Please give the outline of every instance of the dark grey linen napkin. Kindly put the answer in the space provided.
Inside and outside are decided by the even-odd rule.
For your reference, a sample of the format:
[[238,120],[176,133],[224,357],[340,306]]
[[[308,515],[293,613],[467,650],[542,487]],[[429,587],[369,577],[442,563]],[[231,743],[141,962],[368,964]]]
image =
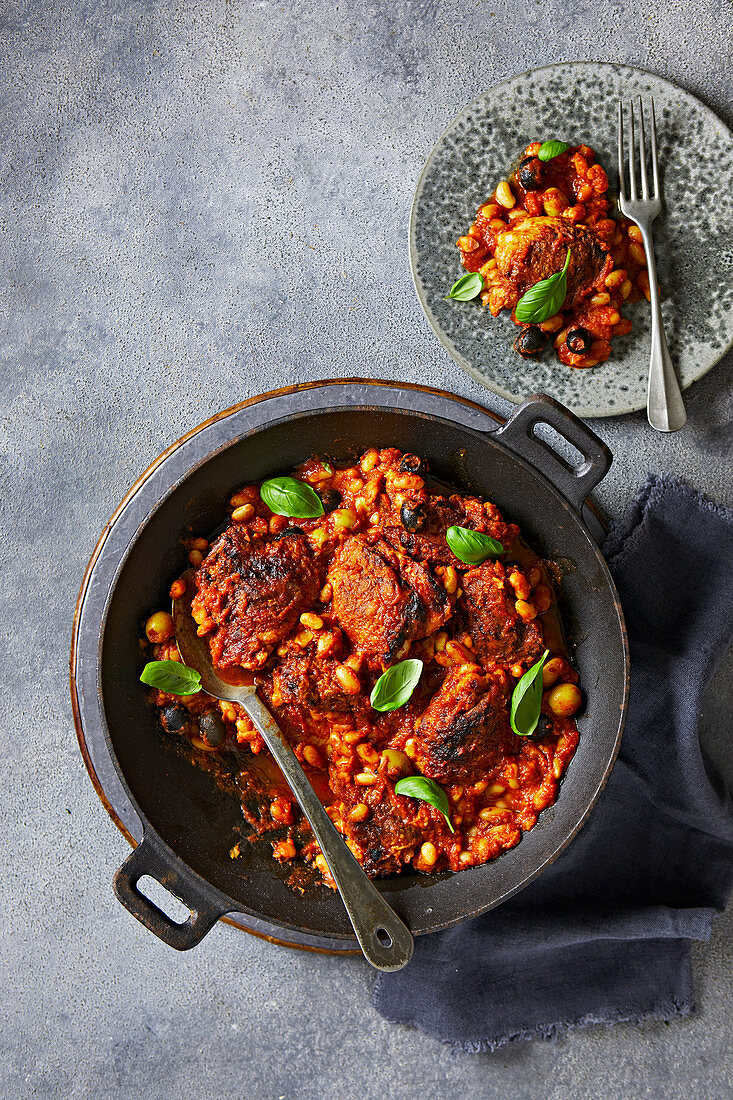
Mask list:
[[733,883],[733,814],[729,796],[717,789],[702,756],[696,727],[702,693],[733,627],[733,515],[668,477],[650,476],[623,522],[610,532],[604,550],[621,597],[629,632],[632,674],[629,713],[618,761],[588,823],[557,862],[517,896],[499,908],[445,932],[418,938],[412,963],[398,974],[379,976],[372,997],[377,1010],[390,1021],[411,1024],[464,1052],[493,1051],[508,1042],[553,1037],[569,1027],[686,1015],[693,1007],[689,941],[708,939],[715,914],[724,908]]

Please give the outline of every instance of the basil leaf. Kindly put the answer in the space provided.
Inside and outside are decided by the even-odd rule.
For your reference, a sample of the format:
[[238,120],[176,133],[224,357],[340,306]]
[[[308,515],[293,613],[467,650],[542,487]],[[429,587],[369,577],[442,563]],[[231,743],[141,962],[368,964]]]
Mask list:
[[392,711],[407,703],[419,681],[423,670],[423,662],[418,659],[408,659],[395,664],[378,678],[371,693],[370,702],[373,709],[382,712]]
[[536,730],[540,714],[543,688],[542,677],[542,670],[548,655],[549,651],[545,650],[543,656],[523,675],[514,688],[511,701],[510,720],[513,731],[519,736],[529,736]]
[[570,250],[568,249],[565,264],[562,270],[545,279],[540,281],[529,289],[518,302],[515,311],[516,320],[522,323],[540,323],[555,315],[560,309],[564,302],[567,292],[567,280],[566,275],[570,260]]
[[438,810],[445,818],[451,832],[455,832],[449,817],[449,802],[445,791],[434,781],[422,776],[410,776],[400,779],[395,786],[395,792],[401,795],[415,798],[428,803]]
[[468,564],[477,565],[492,557],[496,557],[504,552],[504,546],[498,541],[483,533],[459,526],[450,526],[446,533],[446,540],[453,554],[460,560]]
[[182,696],[196,695],[201,689],[201,676],[199,672],[177,661],[165,660],[147,662],[140,678],[141,682],[167,693]]
[[453,284],[447,298],[462,301],[468,301],[476,298],[484,287],[484,280],[479,272],[465,274]]
[[285,476],[269,479],[260,485],[260,496],[273,513],[291,518],[314,518],[324,514],[323,504],[314,490],[310,485],[291,477]]
[[541,161],[546,162],[560,155],[571,147],[566,143],[557,139],[553,139],[543,143],[538,153],[538,157]]

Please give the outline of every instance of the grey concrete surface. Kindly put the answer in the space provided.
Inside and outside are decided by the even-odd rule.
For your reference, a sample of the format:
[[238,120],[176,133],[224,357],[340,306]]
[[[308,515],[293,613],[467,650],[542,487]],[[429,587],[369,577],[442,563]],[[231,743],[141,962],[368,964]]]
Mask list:
[[[698,1013],[680,1022],[590,1030],[485,1056],[454,1057],[436,1041],[378,1018],[369,1003],[370,973],[361,961],[291,953],[221,925],[193,952],[179,957],[147,933],[113,900],[110,879],[127,848],[97,800],[78,753],[67,698],[67,651],[74,603],[83,568],[106,519],[132,481],[164,447],[208,415],[254,393],[300,380],[349,375],[424,380],[508,411],[452,364],[428,329],[411,288],[405,240],[410,199],[422,163],[445,124],[479,91],[514,72],[554,61],[595,57],[648,67],[699,95],[731,124],[731,8],[720,0],[654,0],[588,4],[581,0],[372,0],[226,0],[6,1],[0,9],[0,220],[2,381],[0,503],[4,555],[0,596],[5,686],[2,697],[2,1012],[0,1094],[5,1097],[246,1098],[253,1100],[424,1098],[730,1097],[732,1091],[733,911],[718,919],[712,942],[694,949]],[[654,435],[642,414],[594,424],[617,456],[598,497],[608,514],[619,515],[648,469],[675,471],[718,500],[730,500],[730,357],[688,392],[689,425],[678,437]],[[730,659],[707,694],[701,735],[716,761],[732,779]]]

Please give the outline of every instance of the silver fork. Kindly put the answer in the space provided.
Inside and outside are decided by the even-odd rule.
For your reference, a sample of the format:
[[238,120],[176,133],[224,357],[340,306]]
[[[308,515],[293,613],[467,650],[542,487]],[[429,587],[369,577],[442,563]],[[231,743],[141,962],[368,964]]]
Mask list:
[[653,191],[650,195],[647,172],[643,104],[639,96],[639,128],[641,199],[637,193],[637,175],[633,100],[629,105],[630,124],[629,133],[629,181],[630,199],[626,195],[624,155],[624,115],[622,101],[618,102],[618,141],[619,203],[621,212],[639,227],[645,249],[649,279],[652,324],[650,365],[648,385],[647,414],[650,425],[660,432],[671,432],[681,429],[686,423],[686,413],[680,389],[668,348],[664,331],[658,287],[651,224],[662,210],[662,199],[659,179],[654,104],[651,98],[651,155]]

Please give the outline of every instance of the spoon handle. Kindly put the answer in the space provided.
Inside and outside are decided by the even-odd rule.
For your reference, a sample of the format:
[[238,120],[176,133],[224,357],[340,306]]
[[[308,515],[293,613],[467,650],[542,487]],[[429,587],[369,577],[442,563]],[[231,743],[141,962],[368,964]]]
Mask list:
[[311,826],[338,889],[365,958],[373,966],[382,971],[398,971],[408,963],[412,955],[414,945],[411,933],[368,878],[331,821],[295,755],[266,706],[256,694],[250,692],[238,700],[264,739]]

